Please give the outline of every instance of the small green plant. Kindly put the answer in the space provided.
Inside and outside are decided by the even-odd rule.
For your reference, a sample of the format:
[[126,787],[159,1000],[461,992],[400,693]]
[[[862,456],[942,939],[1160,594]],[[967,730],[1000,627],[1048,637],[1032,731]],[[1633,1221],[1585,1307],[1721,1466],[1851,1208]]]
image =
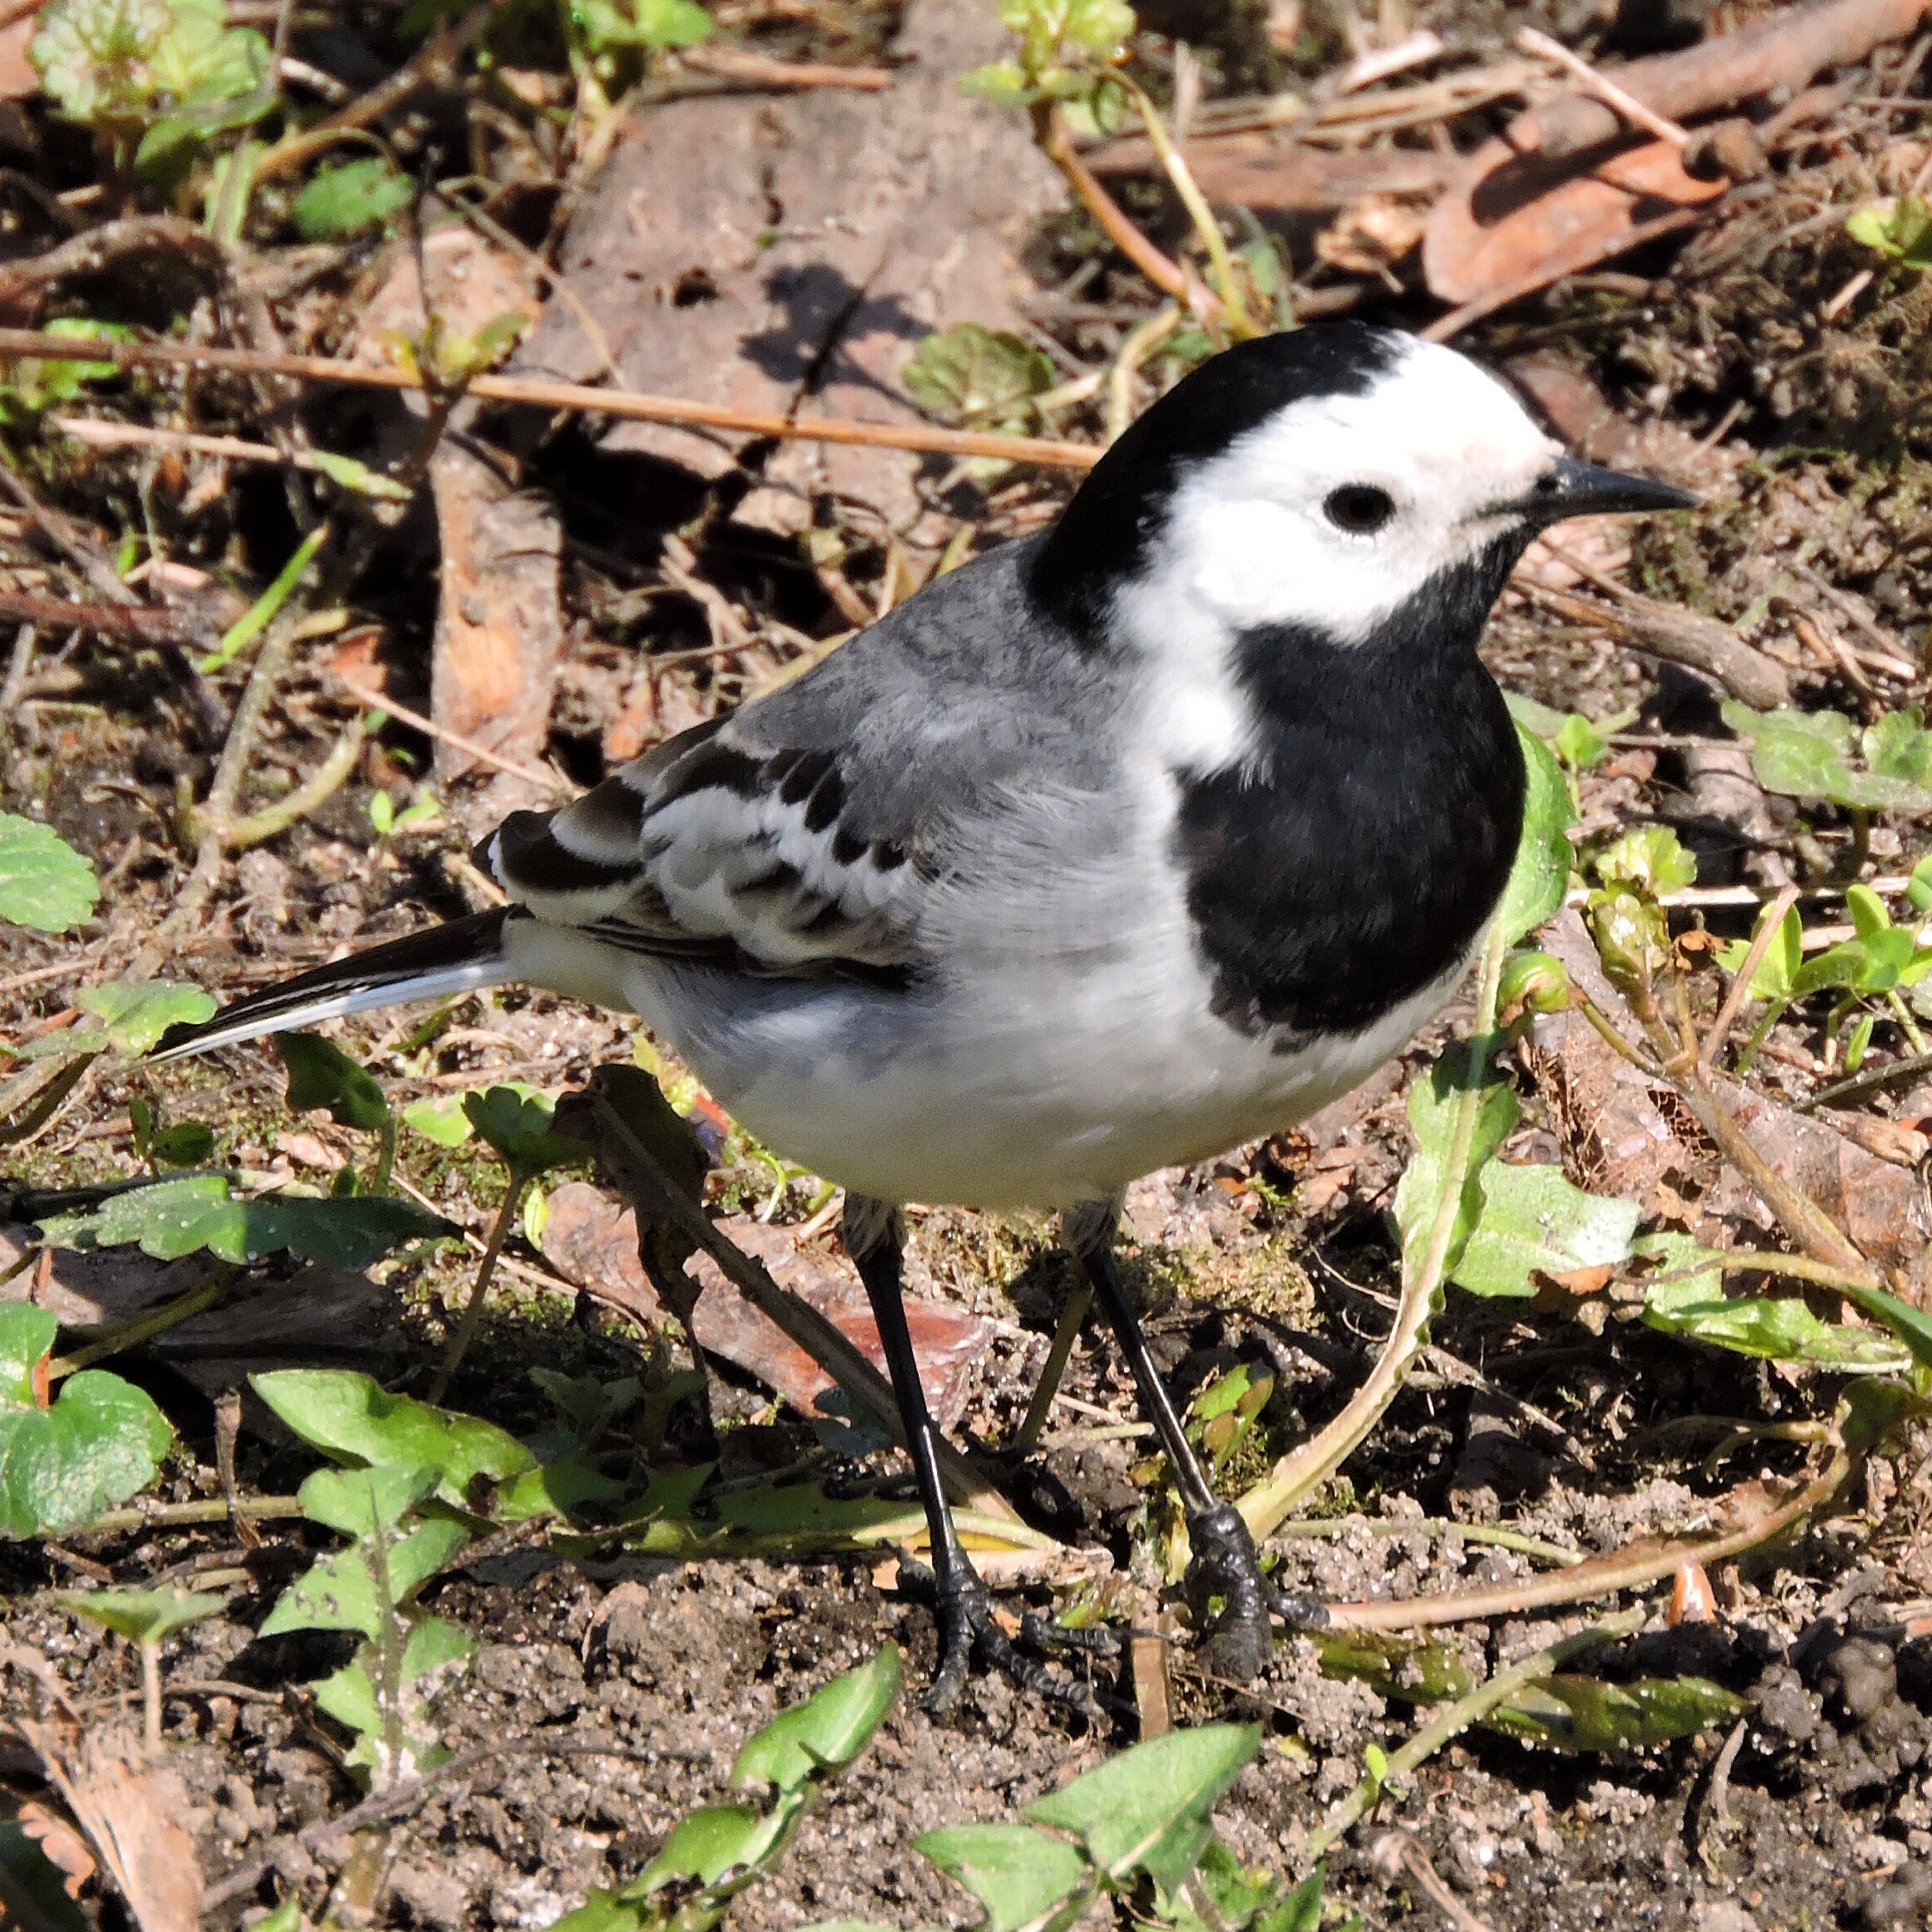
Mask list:
[[540,1095],[532,1096],[508,1087],[495,1087],[463,1098],[462,1111],[471,1128],[501,1159],[509,1172],[509,1185],[478,1269],[477,1277],[432,1390],[432,1399],[439,1399],[473,1339],[481,1316],[485,1295],[505,1243],[514,1226],[526,1191],[546,1171],[581,1164],[591,1151],[581,1141],[554,1130],[554,1104]]
[[833,1680],[807,1700],[787,1710],[747,1741],[734,1762],[729,1785],[746,1796],[739,1802],[701,1807],[682,1818],[638,1877],[622,1887],[594,1891],[583,1906],[556,1922],[551,1932],[710,1932],[725,1919],[735,1898],[777,1867],[825,1786],[857,1759],[896,1700],[903,1674],[900,1652],[888,1642],[868,1663]]
[[413,802],[399,811],[387,791],[377,791],[371,799],[366,811],[372,827],[379,838],[386,839],[433,821],[440,815],[442,807],[433,794],[423,790]]
[[1026,1807],[1025,1824],[983,1824],[943,1828],[916,1839],[914,1847],[979,1900],[984,1913],[978,1932],[1063,1932],[1102,1897],[1115,1900],[1141,1924],[1188,1932],[1316,1932],[1322,1916],[1321,1868],[1294,1887],[1265,1872],[1244,1870],[1213,1831],[1212,1810],[1260,1747],[1260,1727],[1218,1724],[1174,1732],[1121,1753]]
[[395,170],[385,156],[377,154],[320,170],[297,195],[289,211],[299,234],[310,242],[333,239],[385,225],[409,205],[415,194],[414,183]]
[[288,1073],[287,1099],[291,1110],[299,1112],[326,1108],[335,1124],[377,1135],[377,1155],[366,1186],[359,1188],[352,1170],[345,1167],[337,1177],[337,1192],[381,1195],[389,1190],[397,1148],[399,1124],[377,1080],[334,1045],[315,1035],[293,1031],[275,1035],[275,1045]]
[[[1747,1701],[1700,1676],[1646,1678],[1614,1684],[1588,1675],[1557,1672],[1529,1681],[1477,1720],[1484,1727],[1533,1746],[1571,1753],[1623,1752],[1653,1747],[1734,1722],[1748,1707]],[[1475,1677],[1455,1649],[1443,1643],[1371,1632],[1343,1631],[1314,1637],[1324,1677],[1362,1681],[1384,1699],[1422,1707],[1461,1699],[1475,1687]],[[1385,1772],[1387,1758],[1370,1744],[1364,1753],[1367,1772],[1381,1783],[1372,1753]]]
[[903,373],[904,385],[915,400],[931,416],[966,427],[1011,434],[1030,433],[1038,424],[1034,399],[1054,387],[1054,371],[1047,356],[1016,336],[968,322],[924,337]]
[[227,26],[222,0],[50,0],[40,14],[29,55],[60,112],[93,127],[114,170],[157,170],[215,133],[249,126],[275,105],[269,43],[258,31]]
[[362,1639],[351,1661],[313,1686],[317,1706],[355,1736],[346,1762],[372,1790],[380,1791],[438,1762],[447,1754],[427,1727],[428,1707],[473,1652],[474,1641],[459,1626],[418,1608],[415,1597],[470,1540],[467,1527],[447,1516],[422,1518],[416,1509],[445,1479],[437,1467],[386,1466],[349,1471],[317,1471],[298,1492],[308,1518],[350,1539],[347,1547],[323,1557],[279,1600],[261,1628],[264,1637],[303,1628],[349,1632]]
[[1869,203],[1853,211],[1846,219],[1845,228],[1853,238],[1906,270],[1920,274],[1932,265],[1932,204],[1911,194]]
[[1136,26],[1135,13],[1122,0],[1000,0],[999,17],[1017,41],[1014,55],[972,71],[961,82],[965,90],[1003,105],[1030,107],[1044,101],[1083,108],[1088,124],[1098,125],[1105,115],[1100,99],[1108,90],[1111,69],[1119,61]]
[[48,825],[10,813],[0,813],[0,921],[56,934],[67,931],[90,916],[98,901],[99,888],[92,865]]
[[225,1600],[215,1595],[165,1588],[146,1589],[106,1589],[90,1593],[61,1593],[55,1599],[71,1612],[117,1633],[138,1647],[143,1676],[145,1742],[150,1755],[159,1753],[161,1743],[161,1704],[158,1655],[161,1644],[177,1632],[221,1611]]
[[1749,743],[1753,773],[1767,790],[1795,797],[1824,800],[1852,814],[1855,839],[1851,869],[1855,873],[1865,860],[1870,814],[1877,811],[1932,811],[1932,739],[1917,708],[1884,715],[1862,729],[1836,711],[1807,712],[1787,706],[1762,714],[1732,700],[1721,707],[1724,722]]
[[[72,402],[86,394],[90,384],[116,379],[124,373],[117,363],[99,360],[55,360],[27,357],[9,362],[3,387],[0,385],[0,423],[15,428],[31,428],[47,409]],[[45,333],[74,340],[132,340],[133,332],[123,325],[84,318],[62,318],[48,322]]]

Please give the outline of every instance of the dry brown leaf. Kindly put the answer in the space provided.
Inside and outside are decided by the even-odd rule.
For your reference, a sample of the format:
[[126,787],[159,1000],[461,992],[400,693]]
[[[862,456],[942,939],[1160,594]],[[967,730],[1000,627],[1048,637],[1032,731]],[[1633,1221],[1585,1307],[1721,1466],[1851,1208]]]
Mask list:
[[63,1874],[64,1887],[69,1897],[76,1898],[98,1867],[85,1842],[70,1822],[36,1801],[22,1803],[17,1818],[26,1836],[38,1844],[44,1856]]
[[1449,303],[1466,303],[1536,277],[1548,281],[1608,259],[1619,251],[1619,240],[1675,208],[1690,208],[1715,200],[1729,190],[1729,180],[1700,180],[1686,173],[1677,148],[1660,140],[1578,167],[1568,156],[1553,164],[1539,152],[1523,121],[1508,136],[1488,142],[1472,156],[1461,185],[1440,198],[1430,216],[1423,245],[1423,269],[1431,292]]
[[1410,253],[1421,241],[1428,219],[1424,208],[1389,195],[1370,195],[1352,203],[1315,238],[1315,251],[1322,261],[1346,272],[1377,275]]
[[95,1723],[79,1733],[69,1725],[20,1720],[17,1729],[41,1759],[46,1775],[66,1803],[96,1859],[118,1891],[141,1932],[198,1932],[203,1885],[193,1833],[183,1821],[190,1811],[185,1787],[173,1770],[145,1765],[138,1737],[132,1728],[118,1722]]
[[[552,1194],[543,1237],[544,1255],[569,1279],[638,1320],[660,1317],[659,1305],[638,1259],[634,1212],[587,1183],[569,1183]],[[689,1266],[701,1288],[694,1322],[701,1346],[754,1375],[805,1416],[818,1413],[819,1399],[834,1384],[813,1358],[739,1295],[709,1257],[700,1255]],[[866,1294],[843,1256],[832,1266],[799,1250],[787,1231],[741,1218],[720,1224],[729,1239],[761,1260],[779,1285],[815,1307],[885,1374],[884,1355]],[[931,1408],[943,1428],[956,1420],[969,1394],[970,1371],[992,1338],[992,1324],[949,1305],[907,1296],[907,1321]]]

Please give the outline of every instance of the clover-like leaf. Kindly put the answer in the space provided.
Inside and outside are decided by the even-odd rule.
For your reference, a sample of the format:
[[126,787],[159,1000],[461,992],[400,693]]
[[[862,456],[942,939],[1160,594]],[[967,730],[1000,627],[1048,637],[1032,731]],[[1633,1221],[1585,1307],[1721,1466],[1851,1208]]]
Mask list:
[[[1748,993],[1753,999],[1785,1002],[1796,997],[1796,978],[1803,963],[1801,920],[1795,905],[1786,911],[1754,970]],[[1719,951],[1718,963],[1724,971],[1734,976],[1740,971],[1757,934],[1754,930],[1752,940],[1734,941]],[[1761,930],[1773,908],[1767,906],[1758,917],[1757,930]]]
[[289,209],[299,232],[308,241],[327,240],[382,226],[409,205],[415,192],[414,184],[381,155],[371,155],[322,170],[302,189]]
[[514,1175],[528,1178],[552,1168],[573,1164],[586,1159],[590,1150],[581,1141],[553,1130],[554,1103],[541,1095],[531,1095],[506,1085],[464,1096],[462,1111],[476,1133],[497,1152]]
[[1667,826],[1648,825],[1625,832],[1597,854],[1593,868],[1606,885],[1629,885],[1654,898],[1693,884],[1696,875],[1695,858],[1684,849],[1673,830]]
[[[1922,780],[1932,753],[1919,746],[1910,713],[1903,726],[1882,718],[1863,734],[1855,734],[1850,720],[1835,711],[1806,712],[1788,705],[1762,714],[1732,700],[1721,707],[1724,722],[1750,742],[1753,773],[1767,789],[1783,795],[1822,799],[1853,810],[1932,811],[1932,788]],[[1887,764],[1860,771],[1853,768],[1853,748],[1868,755],[1875,749]]]
[[385,1391],[369,1376],[351,1370],[286,1370],[252,1376],[250,1385],[280,1418],[313,1447],[349,1466],[429,1468],[438,1471],[438,1494],[447,1502],[463,1506],[472,1480],[479,1475],[500,1485],[536,1468],[537,1458],[526,1447],[492,1423]]
[[1020,431],[1032,423],[1031,398],[1054,386],[1054,366],[1041,352],[1016,336],[964,322],[923,339],[906,367],[902,379],[908,391],[925,413],[940,419],[988,429]]
[[9,813],[0,812],[0,920],[53,933],[65,932],[89,916],[98,900],[100,889],[91,864],[48,825]]
[[31,1303],[0,1303],[0,1538],[17,1539],[77,1528],[145,1488],[154,1478],[174,1437],[170,1425],[146,1393],[106,1370],[84,1370],[63,1380],[51,1404],[44,1407],[45,1363],[59,1326],[53,1314]]

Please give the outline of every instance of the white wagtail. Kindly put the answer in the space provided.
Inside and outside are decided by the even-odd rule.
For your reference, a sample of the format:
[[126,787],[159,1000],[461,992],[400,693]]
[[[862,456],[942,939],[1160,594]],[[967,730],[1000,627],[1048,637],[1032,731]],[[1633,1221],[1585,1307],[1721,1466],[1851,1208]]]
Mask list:
[[1297,1121],[1365,1078],[1447,1002],[1504,885],[1521,828],[1524,772],[1511,719],[1475,644],[1511,568],[1539,529],[1580,514],[1681,509],[1695,500],[1674,488],[1568,458],[1497,379],[1447,348],[1343,322],[1231,347],[1184,380],[1115,443],[1049,532],[1000,548],[934,583],[793,683],[662,744],[561,811],[513,814],[484,849],[512,903],[312,971],[169,1037],[165,1052],[204,1049],[383,1004],[521,981],[638,1015],[694,1068],[724,1107],[777,1150],[847,1190],[843,1233],[875,1310],[929,1523],[943,1638],[932,1701],[949,1701],[973,1658],[1036,1679],[1006,1643],[948,1515],[900,1291],[902,1203],[1054,1208],[1116,1331],[1177,1480],[1194,1552],[1189,1599],[1223,1604],[1213,1630],[1220,1667],[1249,1677],[1268,1653],[1270,1595],[1245,1524],[1210,1487],[1146,1346],[1111,1255],[1121,1190],[1152,1169],[1198,1161]]

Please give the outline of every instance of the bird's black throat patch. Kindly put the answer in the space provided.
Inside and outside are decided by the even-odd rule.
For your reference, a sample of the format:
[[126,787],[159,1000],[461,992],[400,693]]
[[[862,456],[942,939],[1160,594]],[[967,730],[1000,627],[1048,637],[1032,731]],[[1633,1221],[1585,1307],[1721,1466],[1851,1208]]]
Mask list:
[[1440,575],[1361,644],[1341,645],[1308,629],[1269,625],[1245,633],[1237,643],[1237,673],[1262,722],[1255,756],[1240,767],[1204,775],[1183,772],[1176,841],[1198,944],[1212,974],[1216,1014],[1247,1035],[1286,1028],[1286,1036],[1361,1031],[1437,980],[1469,951],[1505,886],[1520,835],[1526,781],[1513,721],[1474,644],[1522,544],[1510,540],[1467,565]]

